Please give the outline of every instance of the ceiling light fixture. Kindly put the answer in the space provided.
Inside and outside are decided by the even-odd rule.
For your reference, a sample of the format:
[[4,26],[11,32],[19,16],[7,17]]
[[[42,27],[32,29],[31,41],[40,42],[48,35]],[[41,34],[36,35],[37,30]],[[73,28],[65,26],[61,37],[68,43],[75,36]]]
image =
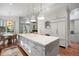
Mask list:
[[30,20],[28,19],[24,22],[27,24],[31,23],[30,22]]
[[43,16],[39,17],[38,16],[38,20],[44,20],[46,18]]
[[27,21],[25,22],[28,24],[31,22]]
[[40,15],[39,13],[38,20],[44,20],[45,19],[43,9],[42,5],[43,6],[41,3]]
[[32,16],[30,21],[32,22],[36,22],[35,16]]
[[31,22],[36,22],[36,20],[34,19],[32,19]]

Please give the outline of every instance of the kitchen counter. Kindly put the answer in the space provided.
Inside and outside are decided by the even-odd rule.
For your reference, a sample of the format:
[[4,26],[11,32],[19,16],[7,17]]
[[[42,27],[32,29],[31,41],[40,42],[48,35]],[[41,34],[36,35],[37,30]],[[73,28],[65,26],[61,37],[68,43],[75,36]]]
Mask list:
[[39,56],[40,54],[40,56],[51,55],[58,55],[59,45],[59,38],[57,37],[52,36],[48,36],[36,34],[28,33],[30,34],[18,34],[18,41],[20,45],[28,55],[33,55],[31,56],[35,55]]

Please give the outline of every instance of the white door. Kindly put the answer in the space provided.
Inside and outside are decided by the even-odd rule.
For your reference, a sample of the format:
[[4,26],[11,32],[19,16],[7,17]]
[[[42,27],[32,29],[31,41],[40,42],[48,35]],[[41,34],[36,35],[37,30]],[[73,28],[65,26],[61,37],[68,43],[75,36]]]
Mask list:
[[65,22],[59,22],[58,25],[58,35],[61,39],[65,39],[65,34],[66,30],[64,29],[66,29]]

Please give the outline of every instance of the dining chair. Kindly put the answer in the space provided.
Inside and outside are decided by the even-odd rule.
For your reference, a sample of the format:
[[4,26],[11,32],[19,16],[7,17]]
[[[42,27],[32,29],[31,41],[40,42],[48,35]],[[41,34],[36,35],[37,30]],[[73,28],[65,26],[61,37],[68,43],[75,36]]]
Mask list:
[[5,47],[5,37],[1,35],[0,36],[0,50]]
[[9,36],[5,39],[8,40],[8,45],[15,44],[17,41],[17,34],[16,34]]
[[14,36],[9,36],[5,39],[8,40],[8,45],[11,44],[12,44],[12,40],[13,38],[12,37]]
[[14,34],[12,37],[12,43],[15,44],[17,43],[17,34]]

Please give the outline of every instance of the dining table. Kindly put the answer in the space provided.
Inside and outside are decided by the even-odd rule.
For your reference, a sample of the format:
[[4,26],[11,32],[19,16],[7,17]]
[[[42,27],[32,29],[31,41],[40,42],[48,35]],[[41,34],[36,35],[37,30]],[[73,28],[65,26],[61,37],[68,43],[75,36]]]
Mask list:
[[3,36],[7,37],[10,36],[14,35],[14,33],[3,33]]

